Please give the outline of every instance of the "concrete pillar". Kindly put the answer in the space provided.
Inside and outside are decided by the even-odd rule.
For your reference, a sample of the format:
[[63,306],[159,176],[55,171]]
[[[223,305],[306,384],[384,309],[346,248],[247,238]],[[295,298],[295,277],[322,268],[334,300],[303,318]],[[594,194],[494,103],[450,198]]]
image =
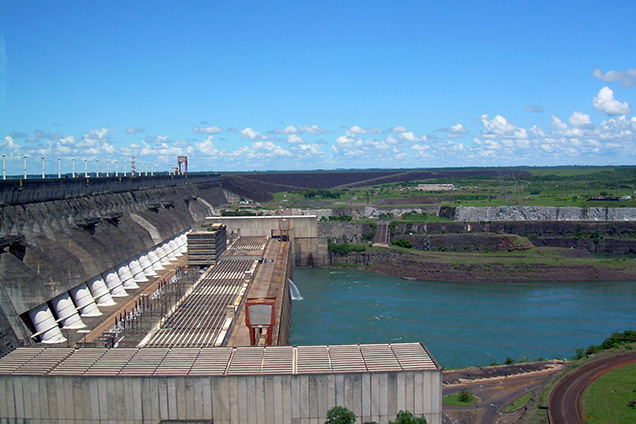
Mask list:
[[104,279],[106,285],[110,291],[112,297],[124,297],[128,296],[120,276],[118,270],[113,269],[104,273],[105,278]]
[[144,254],[140,254],[138,258],[140,266],[141,266],[144,274],[148,277],[152,277],[157,276],[157,274],[154,270],[152,266],[152,264],[148,256],[148,253],[142,253]]
[[[89,280],[87,284],[90,290],[93,297],[96,301],[98,305],[103,306],[111,306],[116,304],[111,295],[111,293],[105,281],[106,277],[113,273],[117,276],[116,272],[112,269],[101,275],[99,275]],[[121,281],[118,281],[118,286],[121,287]],[[110,277],[111,281],[113,279],[112,274]],[[126,295],[124,289],[124,296]]]
[[151,263],[154,270],[156,271],[160,271],[165,269],[162,265],[160,259],[160,258],[157,253],[157,247],[155,247],[148,252],[148,257]]
[[121,281],[124,288],[129,289],[134,289],[139,288],[134,278],[132,271],[127,263],[124,263],[116,267],[118,276]]
[[133,275],[135,283],[136,282],[145,282],[149,281],[147,277],[146,277],[140,264],[137,258],[134,258],[130,260],[128,265],[130,269],[130,271]]
[[62,334],[61,330],[47,304],[45,303],[29,311],[28,314],[39,337],[42,343],[53,344],[62,343],[67,340]]
[[174,255],[177,257],[181,256],[184,254],[180,251],[180,247],[176,239],[174,238],[169,241],[169,245],[172,247]]
[[160,264],[163,265],[168,265],[170,264],[170,260],[168,259],[168,255],[167,246],[161,245],[156,247],[156,252],[160,259]]
[[163,249],[166,253],[166,257],[170,262],[174,262],[178,261],[176,253],[174,251],[174,243],[171,243],[167,241],[163,245]]
[[68,292],[64,292],[51,300],[51,303],[55,311],[59,321],[63,328],[68,329],[76,329],[83,328],[86,326],[83,322]]
[[98,316],[102,315],[102,314],[95,302],[95,301],[90,291],[85,283],[83,283],[78,286],[74,288],[69,291],[76,305],[79,310],[82,317],[91,317]]

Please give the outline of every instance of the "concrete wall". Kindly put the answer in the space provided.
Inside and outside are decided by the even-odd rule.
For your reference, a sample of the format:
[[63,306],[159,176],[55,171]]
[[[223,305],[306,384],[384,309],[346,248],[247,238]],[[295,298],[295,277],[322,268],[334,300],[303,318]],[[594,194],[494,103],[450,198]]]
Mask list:
[[173,187],[197,183],[212,182],[220,183],[220,174],[191,174],[187,176],[175,176],[163,175],[159,176],[113,177],[86,178],[82,177],[56,179],[58,178],[44,179],[17,179],[0,181],[0,203],[13,205],[95,195],[101,193],[120,193],[157,187]]
[[205,222],[221,223],[227,226],[227,233],[246,237],[251,236],[268,236],[279,233],[279,220],[283,218],[288,219],[291,223],[290,235],[294,242],[293,253],[295,262],[295,266],[302,267],[322,266],[327,265],[328,257],[326,238],[319,236],[318,230],[317,217],[312,215],[293,215],[295,216],[229,217],[208,217]]
[[101,423],[158,423],[162,420],[208,420],[217,424],[323,424],[328,409],[337,405],[345,406],[355,413],[359,422],[375,421],[381,424],[394,419],[399,410],[408,410],[417,415],[424,414],[429,424],[441,424],[441,370],[424,371],[328,374],[274,375],[269,376],[163,377],[0,376],[0,423],[58,423],[62,422]]
[[271,236],[272,232],[279,233],[279,219],[286,219],[290,221],[294,233],[294,237],[318,237],[317,221],[315,216],[264,216],[260,217],[246,216],[244,217],[212,217],[206,218],[206,222],[220,223],[226,225],[228,234],[234,234],[245,237],[254,236]]

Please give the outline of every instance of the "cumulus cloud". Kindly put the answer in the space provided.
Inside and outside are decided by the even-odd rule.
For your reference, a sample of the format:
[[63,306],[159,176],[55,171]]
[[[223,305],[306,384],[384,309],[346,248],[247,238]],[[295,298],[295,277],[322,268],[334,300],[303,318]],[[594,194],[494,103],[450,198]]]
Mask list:
[[138,128],[130,127],[126,129],[126,133],[129,134],[139,134],[145,132],[145,129],[143,128]]
[[142,141],[143,148],[138,152],[140,157],[156,156],[158,160],[162,161],[169,158],[173,158],[177,156],[191,154],[194,150],[190,145],[182,145],[178,146],[174,143],[162,142],[156,142],[152,145],[146,141]]
[[304,142],[304,141],[301,137],[296,134],[290,134],[287,138],[286,142],[290,144],[303,144]]
[[351,135],[358,134],[382,134],[383,132],[381,129],[377,128],[362,128],[356,125],[354,125],[347,130],[347,134]]
[[571,126],[579,128],[583,128],[593,126],[590,116],[581,112],[576,111],[570,116],[569,121]]
[[293,154],[288,150],[284,149],[270,141],[257,141],[248,146],[242,147],[233,153],[234,156],[243,160],[256,161],[261,161],[267,159],[283,158],[288,157],[293,157]]
[[499,115],[495,116],[492,120],[488,121],[488,115],[485,114],[480,117],[485,130],[480,131],[480,136],[484,138],[490,138],[490,139],[503,137],[508,138],[524,139],[528,137],[527,131],[523,128],[519,128],[506,120],[503,116]]
[[619,71],[610,71],[603,73],[599,68],[595,68],[592,74],[595,77],[603,81],[608,83],[615,82],[620,82],[622,86],[628,88],[632,86],[636,81],[636,68],[627,69],[627,70],[623,72]]
[[15,144],[14,138],[10,136],[6,136],[3,141],[0,142],[0,148],[4,151],[16,151],[22,148],[21,147],[21,146],[16,143]]
[[422,142],[427,140],[427,136],[425,135],[421,137],[419,137],[415,136],[413,132],[409,131],[405,132],[403,132],[398,135],[399,138],[406,141],[411,142]]
[[304,125],[299,127],[301,133],[308,133],[314,135],[319,135],[327,133],[328,131],[319,127],[316,125]]
[[291,125],[287,125],[284,129],[276,129],[269,131],[270,133],[279,134],[298,134],[298,130],[295,126]]
[[462,124],[458,123],[458,124],[445,128],[446,136],[449,138],[460,138],[465,136],[468,132]]
[[408,130],[408,129],[402,126],[398,126],[391,128],[387,131],[396,133],[403,132],[407,132]]
[[532,106],[526,106],[525,109],[527,112],[536,113],[543,113],[544,111],[544,107],[540,105],[534,105]]
[[193,128],[193,132],[199,134],[214,134],[219,133],[223,131],[222,128],[215,126],[199,126]]
[[164,143],[168,141],[168,136],[145,136],[143,140],[144,142],[154,144],[160,144]]
[[252,129],[248,127],[240,131],[240,135],[242,139],[255,140],[265,140],[270,138],[266,136],[257,131]]
[[597,111],[609,115],[623,115],[631,113],[631,109],[627,102],[620,102],[614,99],[614,92],[608,87],[604,87],[599,91],[598,95],[593,98],[593,105]]

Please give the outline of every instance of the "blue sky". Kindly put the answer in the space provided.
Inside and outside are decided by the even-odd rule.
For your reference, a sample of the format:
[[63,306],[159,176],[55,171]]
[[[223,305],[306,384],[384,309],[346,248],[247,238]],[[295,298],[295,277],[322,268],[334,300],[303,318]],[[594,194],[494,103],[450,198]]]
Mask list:
[[39,173],[44,154],[48,173],[57,171],[57,157],[61,157],[62,172],[70,172],[72,158],[89,161],[89,171],[117,159],[119,168],[134,155],[138,164],[150,163],[155,171],[168,170],[180,155],[188,155],[191,171],[330,169],[338,168],[620,164],[636,163],[636,34],[636,2],[404,1],[400,2],[262,1],[245,2],[187,1],[29,2],[0,0],[0,153],[6,154],[7,174],[20,174],[25,153],[30,173]]

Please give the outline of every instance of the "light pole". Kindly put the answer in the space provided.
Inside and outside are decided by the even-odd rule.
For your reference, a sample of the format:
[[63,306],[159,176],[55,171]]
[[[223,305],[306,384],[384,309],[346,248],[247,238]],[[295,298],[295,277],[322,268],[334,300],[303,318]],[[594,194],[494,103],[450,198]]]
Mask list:
[[72,178],[75,178],[76,176],[75,163],[75,159],[73,156],[72,161]]
[[61,179],[61,157],[59,157],[57,158],[58,168],[58,179]]
[[99,176],[99,159],[96,159],[96,178],[100,177]]
[[42,179],[45,179],[45,156],[43,156],[41,157],[42,165]]
[[23,158],[23,164],[24,178],[26,181],[27,177],[27,155],[24,155]]

